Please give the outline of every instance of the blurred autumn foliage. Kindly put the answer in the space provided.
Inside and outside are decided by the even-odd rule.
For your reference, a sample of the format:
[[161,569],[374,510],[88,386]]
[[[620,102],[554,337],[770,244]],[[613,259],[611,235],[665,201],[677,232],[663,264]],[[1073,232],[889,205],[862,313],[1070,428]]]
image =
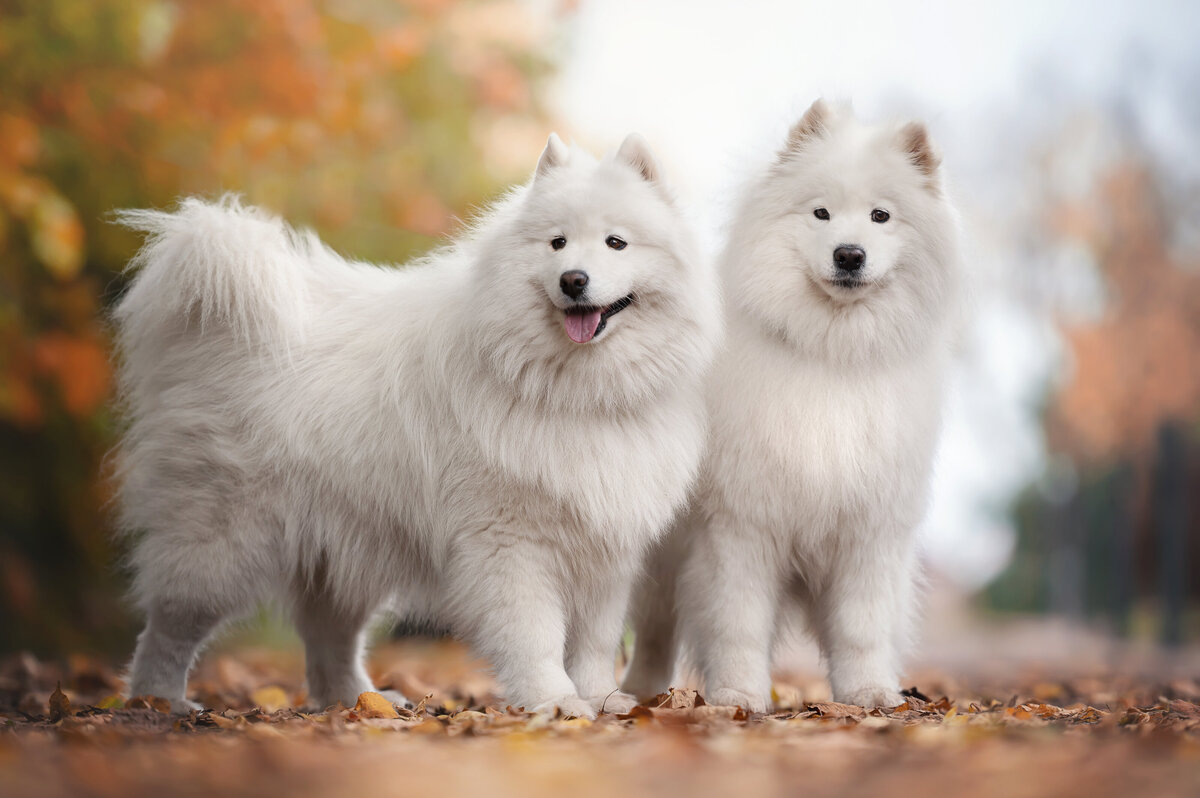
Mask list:
[[[1200,633],[1200,593],[1200,507],[1194,498],[1200,495],[1200,254],[1189,244],[1197,221],[1179,210],[1186,207],[1169,166],[1156,163],[1148,147],[1127,139],[1094,172],[1085,189],[1072,195],[1044,198],[1045,237],[1083,253],[1099,281],[1097,298],[1085,307],[1057,313],[1067,363],[1046,400],[1043,428],[1056,465],[1017,499],[1015,516],[1019,536],[1013,563],[989,591],[994,606],[1029,611],[1053,611],[1077,618],[1102,616],[1113,630],[1177,644]],[[1069,137],[1052,144],[1044,160],[1048,173],[1061,161],[1081,158]],[[1195,192],[1196,186],[1188,180],[1183,192]]]
[[298,223],[315,226],[336,248],[364,259],[397,262],[430,247],[461,216],[527,171],[548,128],[535,89],[550,71],[540,53],[548,33],[520,2],[253,0],[0,0],[0,617],[0,650],[28,647],[43,652],[126,649],[131,622],[121,606],[119,566],[105,527],[102,460],[113,439],[115,421],[106,408],[112,384],[104,312],[124,284],[120,271],[138,242],[107,221],[115,208],[170,205],[179,195],[237,191]]

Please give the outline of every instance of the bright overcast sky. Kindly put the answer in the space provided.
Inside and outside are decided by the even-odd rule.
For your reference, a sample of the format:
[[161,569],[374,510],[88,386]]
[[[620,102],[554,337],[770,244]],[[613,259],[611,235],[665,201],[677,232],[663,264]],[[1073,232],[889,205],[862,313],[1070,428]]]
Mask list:
[[553,99],[556,108],[585,144],[613,143],[630,130],[639,130],[655,145],[687,198],[728,184],[727,161],[747,147],[770,142],[815,97],[849,98],[866,114],[923,112],[936,128],[952,126],[957,116],[975,119],[996,107],[1017,105],[1037,75],[1050,75],[1084,91],[1124,78],[1137,46],[1173,54],[1195,50],[1200,36],[1200,2],[1029,2],[984,3],[938,0],[920,3],[739,0],[735,2],[687,2],[683,0],[583,0],[559,52],[562,71]]

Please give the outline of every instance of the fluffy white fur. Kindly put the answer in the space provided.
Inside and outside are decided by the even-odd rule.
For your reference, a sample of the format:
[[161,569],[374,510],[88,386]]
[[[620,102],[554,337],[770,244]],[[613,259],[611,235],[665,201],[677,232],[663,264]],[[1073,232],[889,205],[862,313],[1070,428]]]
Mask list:
[[[899,705],[900,654],[910,634],[916,566],[914,531],[925,510],[960,290],[957,220],[941,186],[939,166],[922,125],[867,127],[818,100],[795,126],[779,159],[752,185],[736,217],[721,266],[729,306],[728,340],[716,359],[707,392],[712,437],[695,499],[651,565],[634,610],[638,647],[622,688],[639,696],[663,691],[672,677],[680,637],[702,673],[709,702],[765,710],[771,705],[770,654],[778,631],[798,605],[821,648],[836,701],[869,706]],[[859,286],[838,286],[834,250],[854,243],[867,252]],[[891,212],[886,223],[871,220],[875,208]],[[827,209],[828,221],[816,217],[817,208]]]
[[[532,181],[502,200],[458,243],[402,270],[345,261],[307,233],[229,198],[213,204],[189,198],[173,213],[137,211],[122,213],[123,222],[150,235],[131,265],[137,276],[116,309],[122,397],[129,426],[116,455],[121,525],[131,537],[135,597],[148,618],[132,663],[130,693],[159,695],[184,710],[187,673],[201,644],[222,623],[273,597],[289,608],[306,646],[308,691],[314,704],[348,703],[372,687],[363,665],[364,627],[383,605],[448,625],[493,663],[510,704],[579,716],[630,709],[633,701],[615,690],[614,659],[636,564],[680,507],[698,466],[706,428],[700,381],[721,330],[717,291],[642,139],[632,135],[613,156],[597,161],[551,137]],[[559,275],[575,268],[589,272],[586,301],[602,307],[632,292],[637,300],[586,345],[567,338]],[[629,242],[621,252],[605,245],[610,234]]]

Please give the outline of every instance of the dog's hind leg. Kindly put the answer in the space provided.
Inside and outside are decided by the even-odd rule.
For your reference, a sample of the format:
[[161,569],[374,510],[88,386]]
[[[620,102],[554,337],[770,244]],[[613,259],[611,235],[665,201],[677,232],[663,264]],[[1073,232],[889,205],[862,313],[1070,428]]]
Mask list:
[[[310,704],[322,709],[340,702],[345,706],[352,707],[360,693],[377,690],[366,671],[364,661],[367,627],[374,612],[374,607],[347,607],[324,590],[298,592],[294,600],[294,616],[297,629],[305,645],[306,671]],[[394,704],[405,706],[408,702],[404,695],[394,691],[378,691]]]
[[185,712],[198,707],[186,699],[187,675],[202,645],[224,620],[244,614],[263,599],[271,584],[262,578],[263,565],[272,555],[258,529],[202,524],[194,520],[188,524],[181,520],[169,527],[148,531],[132,553],[136,573],[134,592],[148,619],[138,641],[130,671],[130,695],[152,695],[170,700],[173,712]]
[[679,565],[676,548],[669,539],[654,550],[648,557],[645,569],[634,592],[630,610],[630,619],[634,634],[634,653],[623,678],[621,688],[623,692],[644,699],[666,692],[674,675],[678,645],[677,614],[675,596]]
[[139,636],[131,668],[130,696],[150,695],[168,699],[173,713],[184,713],[201,707],[185,698],[188,674],[203,643],[225,617],[223,612],[189,602],[169,598],[153,604],[149,611],[146,625]]

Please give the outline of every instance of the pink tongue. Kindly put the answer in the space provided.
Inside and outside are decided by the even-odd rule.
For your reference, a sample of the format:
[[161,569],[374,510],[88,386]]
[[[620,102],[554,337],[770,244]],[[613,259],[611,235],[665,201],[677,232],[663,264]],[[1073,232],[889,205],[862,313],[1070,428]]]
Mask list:
[[571,340],[577,343],[584,343],[590,341],[594,336],[600,321],[601,312],[597,309],[585,312],[568,311],[565,316],[565,328]]

